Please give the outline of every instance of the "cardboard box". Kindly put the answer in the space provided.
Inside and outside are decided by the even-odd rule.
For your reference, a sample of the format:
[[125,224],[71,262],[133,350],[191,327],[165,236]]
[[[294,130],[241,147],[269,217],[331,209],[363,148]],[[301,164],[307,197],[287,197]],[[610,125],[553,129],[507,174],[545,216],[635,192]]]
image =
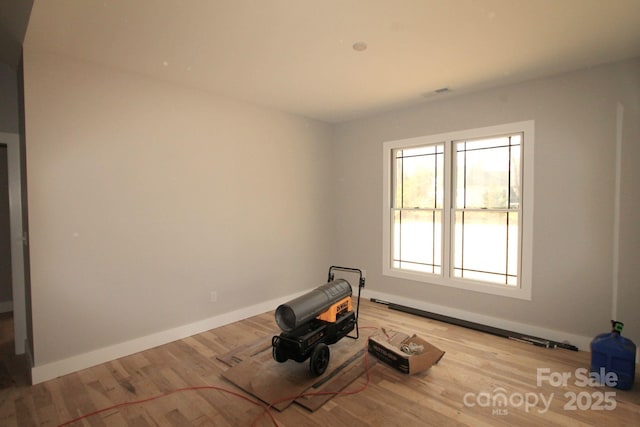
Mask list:
[[[396,331],[386,331],[381,335],[377,335],[369,338],[368,343],[368,351],[382,361],[393,367],[401,372],[408,374],[414,374],[428,369],[439,361],[445,353],[425,340],[414,334],[410,336],[404,333]],[[422,351],[415,354],[407,354],[401,350],[403,345],[411,346],[412,342],[414,346],[422,346]]]

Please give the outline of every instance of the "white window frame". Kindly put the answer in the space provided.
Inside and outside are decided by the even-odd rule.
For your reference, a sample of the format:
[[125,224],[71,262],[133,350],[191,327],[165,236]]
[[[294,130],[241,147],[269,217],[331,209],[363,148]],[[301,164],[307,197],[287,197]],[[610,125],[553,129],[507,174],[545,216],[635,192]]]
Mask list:
[[[485,127],[385,142],[383,148],[383,275],[398,278],[478,292],[527,300],[531,300],[532,290],[533,223],[534,177],[534,120]],[[521,153],[522,159],[521,210],[519,286],[511,286],[454,278],[450,262],[453,258],[452,250],[451,215],[455,214],[451,203],[453,179],[453,141],[468,139],[476,139],[513,133],[523,133]],[[444,208],[442,250],[443,255],[442,274],[436,274],[405,270],[392,267],[392,224],[393,218],[391,213],[393,192],[392,183],[393,160],[392,153],[394,149],[403,149],[444,142],[445,146]]]

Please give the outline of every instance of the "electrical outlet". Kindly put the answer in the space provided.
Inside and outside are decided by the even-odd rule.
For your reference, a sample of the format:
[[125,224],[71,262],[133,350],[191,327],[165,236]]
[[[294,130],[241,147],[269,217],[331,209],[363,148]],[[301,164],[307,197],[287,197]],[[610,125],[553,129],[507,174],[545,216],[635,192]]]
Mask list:
[[217,302],[217,291],[211,291],[210,294],[210,302]]

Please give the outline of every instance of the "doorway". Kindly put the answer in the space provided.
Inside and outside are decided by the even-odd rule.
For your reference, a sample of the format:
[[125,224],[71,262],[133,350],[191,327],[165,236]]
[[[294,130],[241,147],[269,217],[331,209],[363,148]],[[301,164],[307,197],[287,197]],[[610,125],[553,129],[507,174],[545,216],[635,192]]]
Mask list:
[[29,383],[29,365],[26,348],[27,329],[26,324],[26,313],[24,256],[25,242],[23,238],[21,169],[20,144],[18,135],[0,132],[0,254],[2,258],[0,262],[0,389]]

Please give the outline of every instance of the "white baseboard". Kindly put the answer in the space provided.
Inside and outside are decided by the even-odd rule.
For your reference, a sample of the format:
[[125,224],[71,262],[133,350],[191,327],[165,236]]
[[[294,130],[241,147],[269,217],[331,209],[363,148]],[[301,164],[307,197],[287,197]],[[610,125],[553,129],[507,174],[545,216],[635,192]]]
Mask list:
[[149,335],[77,355],[64,359],[36,366],[31,369],[32,385],[42,382],[83,369],[113,360],[168,343],[257,315],[273,310],[279,305],[310,291],[306,290],[295,294],[274,299],[196,322]]
[[590,351],[590,343],[593,338],[527,324],[475,313],[440,305],[429,303],[408,298],[375,291],[363,290],[363,295],[367,298],[373,298],[389,302],[439,314],[485,325],[560,342],[567,342],[577,347],[582,351]]
[[1,302],[0,303],[0,313],[5,313],[12,312],[13,310],[13,301],[3,301]]

